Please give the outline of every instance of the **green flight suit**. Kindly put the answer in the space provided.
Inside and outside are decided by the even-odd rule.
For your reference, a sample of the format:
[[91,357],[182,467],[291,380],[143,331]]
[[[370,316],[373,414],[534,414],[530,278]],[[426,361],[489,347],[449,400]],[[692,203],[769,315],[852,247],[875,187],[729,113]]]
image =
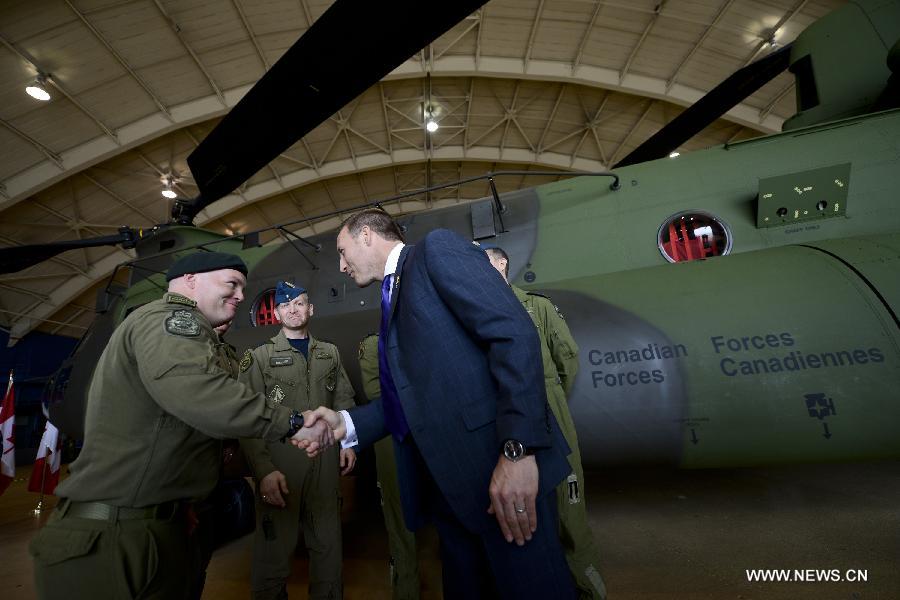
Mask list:
[[218,480],[222,437],[259,436],[269,440],[280,439],[289,429],[290,409],[273,402],[227,376],[215,351],[215,332],[192,300],[169,292],[162,298],[137,309],[114,331],[97,364],[88,393],[85,442],[79,458],[70,466],[71,476],[60,484],[56,494],[62,499],[45,527],[35,536],[30,545],[39,599],[151,598],[170,599],[187,597],[197,574],[187,516],[188,503],[207,497]]
[[552,411],[571,449],[568,459],[573,473],[557,487],[557,499],[560,527],[560,536],[567,562],[572,572],[580,598],[602,599],[606,597],[605,585],[597,569],[598,554],[591,530],[587,520],[584,495],[584,477],[576,431],[567,403],[567,397],[573,387],[578,367],[578,347],[557,307],[547,297],[511,286],[516,296],[522,303],[536,325],[540,337],[547,398]]
[[[418,600],[420,584],[419,580],[415,534],[407,529],[403,518],[392,437],[389,436],[375,443],[377,477],[381,495],[382,507],[388,537],[391,566],[390,578],[394,600]],[[380,389],[378,355],[378,334],[368,335],[359,345],[359,361],[364,392],[370,400],[380,396]]]
[[[241,446],[257,482],[277,469],[285,476],[289,493],[285,498],[286,508],[276,507],[257,498],[257,527],[255,531],[251,583],[253,597],[258,599],[287,598],[285,583],[290,574],[292,555],[297,544],[301,520],[306,545],[309,552],[309,598],[342,598],[342,553],[339,484],[339,443],[313,460],[289,445],[242,439]],[[323,406],[339,410],[353,407],[353,389],[345,372],[336,346],[310,337],[307,360],[302,353],[291,346],[283,331],[255,349],[247,351],[242,359],[239,379],[255,391],[265,392],[268,399],[299,411],[311,410]]]

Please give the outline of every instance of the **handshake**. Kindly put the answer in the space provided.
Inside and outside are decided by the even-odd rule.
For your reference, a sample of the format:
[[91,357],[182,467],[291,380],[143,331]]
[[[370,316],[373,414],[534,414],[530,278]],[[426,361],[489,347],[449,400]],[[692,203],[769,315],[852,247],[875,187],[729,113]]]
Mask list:
[[309,457],[313,458],[338,441],[342,440],[346,435],[346,426],[343,416],[339,413],[325,407],[320,407],[314,410],[303,412],[303,426],[290,439],[290,443],[299,448],[304,449]]

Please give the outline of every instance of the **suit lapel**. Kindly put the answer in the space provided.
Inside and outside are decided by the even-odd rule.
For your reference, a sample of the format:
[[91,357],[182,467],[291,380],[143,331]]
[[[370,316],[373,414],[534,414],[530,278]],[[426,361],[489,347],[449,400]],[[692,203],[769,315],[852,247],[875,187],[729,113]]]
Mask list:
[[406,261],[409,256],[411,251],[414,246],[409,245],[405,245],[401,251],[394,277],[394,285],[391,296],[390,316],[388,322],[389,326],[398,303],[401,279],[401,277],[404,267]]

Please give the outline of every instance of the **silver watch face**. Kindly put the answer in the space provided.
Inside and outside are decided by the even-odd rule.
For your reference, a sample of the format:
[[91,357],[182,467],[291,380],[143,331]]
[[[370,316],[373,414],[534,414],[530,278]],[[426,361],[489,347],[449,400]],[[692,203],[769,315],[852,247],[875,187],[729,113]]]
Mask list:
[[518,460],[524,455],[525,451],[524,446],[516,440],[506,440],[503,451],[506,458],[514,462]]

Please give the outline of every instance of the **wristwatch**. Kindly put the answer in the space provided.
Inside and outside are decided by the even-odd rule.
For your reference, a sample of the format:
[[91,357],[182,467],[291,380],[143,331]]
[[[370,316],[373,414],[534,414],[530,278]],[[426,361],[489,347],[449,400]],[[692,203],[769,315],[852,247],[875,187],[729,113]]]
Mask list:
[[529,454],[525,446],[520,441],[512,439],[509,439],[504,442],[503,449],[503,454],[509,461],[516,462],[525,456]]
[[289,429],[281,439],[282,442],[296,434],[303,426],[304,420],[303,415],[295,410],[291,412],[289,419]]

